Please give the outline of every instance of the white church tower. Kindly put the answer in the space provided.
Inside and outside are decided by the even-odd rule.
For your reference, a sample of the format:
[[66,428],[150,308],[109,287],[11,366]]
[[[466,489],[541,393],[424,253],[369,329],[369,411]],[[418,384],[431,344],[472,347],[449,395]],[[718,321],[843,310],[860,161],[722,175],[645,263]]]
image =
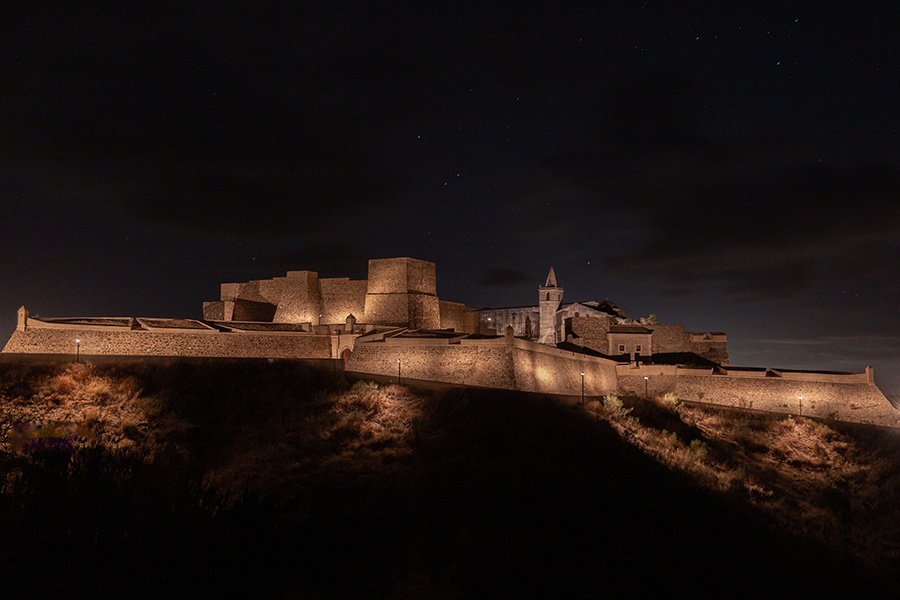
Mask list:
[[539,288],[540,325],[538,343],[553,345],[557,343],[556,316],[561,304],[564,290],[558,286],[554,270],[551,266],[549,271],[545,285]]

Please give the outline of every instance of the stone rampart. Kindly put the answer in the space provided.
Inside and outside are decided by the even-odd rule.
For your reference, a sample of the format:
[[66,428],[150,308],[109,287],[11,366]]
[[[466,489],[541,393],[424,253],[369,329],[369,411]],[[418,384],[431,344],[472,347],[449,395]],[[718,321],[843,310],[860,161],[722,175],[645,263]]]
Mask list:
[[382,341],[365,341],[358,343],[347,365],[347,371],[391,376],[398,374],[398,366],[401,377],[466,385],[544,393],[576,395],[581,393],[582,375],[584,371],[585,394],[589,396],[603,395],[615,391],[615,363],[608,360],[569,352],[513,338],[496,338],[484,340],[444,339],[413,340],[387,337]]
[[775,377],[756,379],[730,377],[726,375],[677,376],[673,392],[681,399],[743,408],[796,414],[854,422],[891,426],[900,425],[900,414],[874,384],[862,383],[841,383],[830,381],[795,380]]
[[170,330],[145,331],[114,327],[81,327],[57,328],[29,327],[25,330],[17,329],[3,349],[3,353],[54,354],[70,354],[74,356],[76,352],[76,338],[80,340],[79,351],[86,355],[176,356],[199,357],[313,358],[324,359],[333,357],[332,336],[297,333],[267,333]]
[[832,373],[784,372],[779,376],[768,375],[766,370],[738,370],[728,373],[715,372],[711,369],[685,369],[663,365],[642,365],[637,368],[620,364],[617,368],[619,392],[656,396],[671,392],[681,400],[749,409],[795,414],[853,422],[892,426],[900,424],[900,412],[895,409],[874,383],[869,382],[869,373]]

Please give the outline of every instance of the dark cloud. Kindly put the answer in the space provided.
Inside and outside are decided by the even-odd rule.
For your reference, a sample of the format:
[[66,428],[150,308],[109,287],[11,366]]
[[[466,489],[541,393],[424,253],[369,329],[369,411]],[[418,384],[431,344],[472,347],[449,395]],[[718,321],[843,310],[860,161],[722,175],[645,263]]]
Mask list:
[[504,267],[486,267],[482,272],[477,284],[481,286],[491,288],[500,288],[523,283],[531,283],[535,280],[533,276],[517,270]]
[[651,238],[629,264],[657,277],[684,285],[719,282],[727,292],[753,297],[794,296],[823,271],[839,272],[845,276],[879,275],[896,266],[896,250],[900,242],[900,206],[894,200],[900,196],[900,169],[882,165],[849,168],[829,167],[804,168],[765,174],[755,178],[707,188],[693,187],[680,190],[668,203],[662,199],[647,217]]

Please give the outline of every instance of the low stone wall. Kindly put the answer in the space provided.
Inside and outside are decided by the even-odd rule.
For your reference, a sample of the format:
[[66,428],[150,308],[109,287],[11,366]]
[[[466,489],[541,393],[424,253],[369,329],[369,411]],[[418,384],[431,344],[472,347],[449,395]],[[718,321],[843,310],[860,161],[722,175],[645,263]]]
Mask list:
[[76,350],[75,338],[80,339],[80,352],[86,355],[180,356],[205,357],[309,358],[324,359],[332,358],[332,336],[295,333],[267,333],[199,331],[148,331],[113,328],[68,328],[62,329],[30,327],[28,329],[15,331],[3,349],[3,353],[49,354],[63,354],[74,355]]
[[585,395],[597,396],[613,392],[615,388],[615,362],[577,354],[517,339],[501,338],[494,340],[457,340],[452,343],[445,340],[429,340],[418,343],[388,338],[382,341],[358,343],[347,365],[347,371],[391,376],[398,374],[398,359],[400,377],[475,386],[544,393],[575,395],[581,394],[582,371],[584,375]]
[[672,392],[681,400],[750,409],[795,414],[853,422],[892,426],[900,424],[900,412],[894,408],[876,385],[868,381],[869,373],[809,373],[785,372],[779,377],[766,377],[766,371],[735,371],[727,374],[713,373],[712,369],[683,369],[672,366],[641,365],[638,369],[622,364],[617,367],[619,393],[656,396]]
[[900,424],[900,414],[874,384],[795,380],[778,378],[738,378],[720,375],[698,376],[678,376],[673,381],[672,390],[681,400],[703,402],[740,408],[780,412],[852,422],[892,426]]

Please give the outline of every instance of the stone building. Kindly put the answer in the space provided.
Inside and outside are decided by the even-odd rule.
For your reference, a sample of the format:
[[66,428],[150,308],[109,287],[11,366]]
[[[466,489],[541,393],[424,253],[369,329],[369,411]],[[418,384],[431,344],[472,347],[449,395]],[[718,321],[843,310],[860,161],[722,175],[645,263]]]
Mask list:
[[655,318],[627,320],[624,311],[608,300],[565,303],[553,268],[538,290],[537,305],[464,312],[463,305],[438,299],[434,263],[404,257],[369,260],[368,279],[321,278],[313,271],[289,271],[285,277],[222,285],[220,300],[203,304],[203,319],[126,317],[32,318],[24,307],[19,310],[17,327],[1,352],[14,361],[18,355],[54,355],[73,358],[115,356],[299,359],[337,363],[356,373],[448,383],[556,394],[600,396],[608,394],[658,395],[670,392],[685,400],[891,426],[899,426],[898,413],[875,385],[872,368],[858,374],[730,366],[725,333],[688,333],[682,325],[659,324]]
[[343,324],[350,315],[361,324],[411,327],[415,329],[446,329],[463,330],[463,304],[438,300],[436,293],[436,269],[434,263],[407,257],[369,260],[367,280],[352,280],[348,278],[319,278],[315,271],[290,271],[283,277],[239,283],[221,284],[220,300],[203,303],[203,318],[212,321],[243,321],[306,324],[313,326]]
[[610,357],[628,356],[632,361],[638,357],[645,362],[662,360],[698,364],[713,363],[723,364],[728,362],[726,334],[721,332],[703,333],[686,332],[683,325],[665,325],[657,323],[655,317],[638,320],[625,318],[625,311],[609,300],[563,303],[564,289],[559,286],[555,272],[551,267],[544,284],[538,288],[538,305],[479,309],[477,330],[483,333],[498,333],[511,326],[515,336],[549,345],[580,346]]

